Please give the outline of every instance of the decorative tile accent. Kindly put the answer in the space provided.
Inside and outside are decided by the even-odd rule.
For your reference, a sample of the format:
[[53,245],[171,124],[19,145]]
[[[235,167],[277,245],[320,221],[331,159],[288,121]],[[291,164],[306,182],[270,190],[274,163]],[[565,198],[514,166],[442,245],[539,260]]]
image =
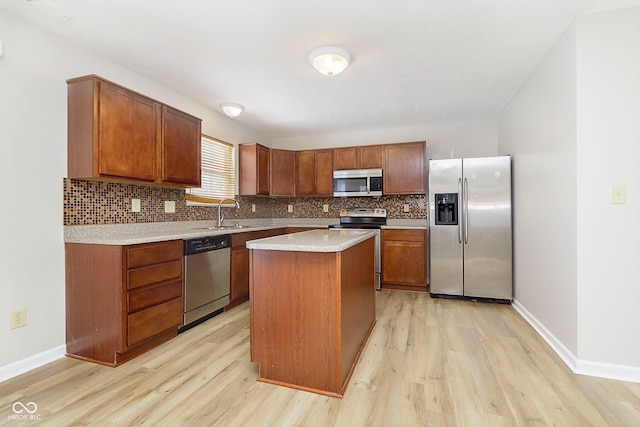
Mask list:
[[[131,224],[138,223],[209,220],[217,219],[217,207],[201,206],[187,206],[184,189],[113,182],[109,182],[64,178],[63,183],[63,225]],[[240,209],[223,208],[225,219],[300,218],[337,218],[341,208],[352,207],[386,207],[389,219],[425,219],[428,211],[427,197],[422,195],[408,195],[406,196],[385,196],[378,198],[361,197],[355,198],[312,197],[276,198],[238,196]],[[164,201],[175,201],[176,213],[164,213]],[[141,212],[131,212],[131,201],[134,197],[141,200]],[[404,204],[410,205],[410,213],[404,213],[403,209]],[[329,212],[323,212],[323,204],[329,205]],[[295,208],[290,214],[287,209],[290,204]],[[257,208],[252,212],[252,204]]]

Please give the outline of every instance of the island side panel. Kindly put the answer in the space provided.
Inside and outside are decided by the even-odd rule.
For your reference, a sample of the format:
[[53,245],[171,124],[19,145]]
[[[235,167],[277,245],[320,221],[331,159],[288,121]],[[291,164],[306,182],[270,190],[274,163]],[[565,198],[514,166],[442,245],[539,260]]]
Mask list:
[[342,347],[341,378],[343,384],[346,389],[346,382],[355,367],[358,357],[375,322],[375,267],[374,260],[375,242],[373,237],[340,253],[341,273],[341,300],[342,323],[341,328],[342,332],[341,343]]
[[251,320],[251,360],[260,364],[259,379],[296,387],[341,394],[339,342],[339,290],[336,253],[300,252],[260,250],[251,250],[250,294]]

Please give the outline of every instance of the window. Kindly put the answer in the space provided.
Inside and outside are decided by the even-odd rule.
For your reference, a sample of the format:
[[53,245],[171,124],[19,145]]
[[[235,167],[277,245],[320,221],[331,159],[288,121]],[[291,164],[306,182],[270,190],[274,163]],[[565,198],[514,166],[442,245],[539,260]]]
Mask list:
[[226,142],[204,135],[202,135],[201,142],[201,188],[190,188],[186,190],[186,199],[189,204],[199,204],[203,203],[207,204],[218,203],[220,200],[234,197],[235,186],[234,173],[235,169],[234,146]]

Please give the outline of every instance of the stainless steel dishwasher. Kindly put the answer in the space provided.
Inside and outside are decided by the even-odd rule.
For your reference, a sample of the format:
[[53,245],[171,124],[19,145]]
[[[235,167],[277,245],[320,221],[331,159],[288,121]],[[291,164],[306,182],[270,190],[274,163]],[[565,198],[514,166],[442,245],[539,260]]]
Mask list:
[[186,240],[184,242],[184,325],[178,330],[181,332],[206,320],[220,313],[225,306],[229,304],[230,282],[230,238],[228,234],[221,236],[211,236]]

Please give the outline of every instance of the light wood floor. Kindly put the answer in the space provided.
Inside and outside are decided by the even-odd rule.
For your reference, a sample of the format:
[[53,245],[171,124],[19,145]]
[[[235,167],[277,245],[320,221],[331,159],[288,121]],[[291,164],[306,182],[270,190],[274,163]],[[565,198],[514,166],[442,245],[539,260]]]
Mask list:
[[10,419],[14,402],[37,403],[38,425],[63,426],[67,425],[232,426],[505,426],[509,425],[604,426],[640,426],[640,384],[636,384],[574,375],[511,306],[503,305],[432,299],[426,294],[382,291],[377,294],[377,323],[342,400],[256,382],[258,366],[249,362],[249,306],[245,304],[180,335],[175,339],[115,369],[70,359],[60,360],[0,384],[0,425],[35,425],[35,421]]

